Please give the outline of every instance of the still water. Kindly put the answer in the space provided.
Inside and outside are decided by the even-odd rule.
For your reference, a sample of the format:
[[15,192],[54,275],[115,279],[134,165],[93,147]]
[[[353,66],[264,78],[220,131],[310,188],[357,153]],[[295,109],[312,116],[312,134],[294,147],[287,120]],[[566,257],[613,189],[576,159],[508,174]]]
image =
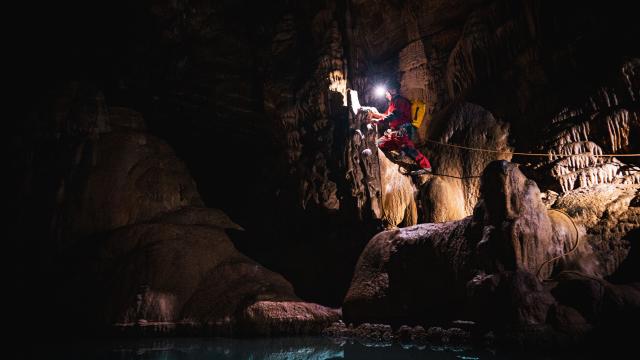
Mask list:
[[321,337],[296,337],[294,338],[232,339],[220,338],[156,339],[82,341],[71,342],[58,342],[32,346],[21,351],[19,358],[59,359],[110,359],[127,360],[131,359],[168,360],[240,359],[245,360],[289,360],[360,359],[453,359],[457,360],[498,359],[495,355],[488,351],[457,347],[435,346],[420,346],[392,344],[373,346],[368,346],[355,342],[347,342]]

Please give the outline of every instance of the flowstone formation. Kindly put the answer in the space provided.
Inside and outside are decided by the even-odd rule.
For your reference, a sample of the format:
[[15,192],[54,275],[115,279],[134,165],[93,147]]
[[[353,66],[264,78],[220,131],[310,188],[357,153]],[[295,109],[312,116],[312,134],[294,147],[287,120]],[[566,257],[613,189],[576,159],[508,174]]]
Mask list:
[[462,219],[471,214],[478,200],[480,187],[480,176],[487,165],[493,160],[510,160],[513,149],[509,145],[509,125],[497,119],[487,110],[476,104],[470,103],[461,103],[452,105],[436,118],[433,119],[430,133],[436,142],[428,144],[435,150],[430,152],[435,176],[427,180],[421,187],[419,198],[421,202],[423,222],[442,222]]
[[[51,236],[58,241],[47,245],[55,249],[50,260],[50,273],[42,274],[46,288],[51,287],[52,300],[40,304],[37,314],[43,318],[49,317],[66,326],[71,333],[184,334],[261,335],[317,333],[340,316],[339,311],[299,299],[288,280],[237,251],[225,230],[243,231],[222,210],[204,207],[194,181],[183,163],[165,142],[147,133],[142,115],[128,108],[108,107],[100,92],[60,102],[58,127],[52,129],[57,136],[57,147],[47,155],[62,170],[57,178],[46,178],[58,181],[56,195],[51,200]],[[34,163],[45,154],[35,151]]]
[[416,195],[417,189],[412,178],[408,175],[409,169],[390,160],[376,145],[378,134],[375,127],[371,124],[370,115],[366,110],[360,110],[356,112],[349,111],[349,136],[346,141],[344,165],[346,169],[346,181],[349,186],[358,211],[358,215],[361,220],[370,219],[379,220],[385,228],[394,228],[400,226],[409,226],[417,223],[418,219]]
[[550,174],[552,181],[548,186],[558,192],[565,193],[575,189],[593,187],[603,184],[640,184],[640,167],[632,164],[638,161],[638,156],[626,157],[624,153],[637,153],[639,149],[637,144],[640,137],[640,113],[638,107],[640,96],[640,59],[632,59],[622,65],[609,83],[602,86],[593,93],[571,106],[567,106],[551,119],[551,123],[544,137],[545,141],[539,144],[538,151],[549,152],[548,158],[529,163],[532,168],[542,173]]
[[[524,176],[517,165],[503,161],[489,163],[481,178],[480,199],[472,216],[453,222],[424,224],[380,233],[369,242],[358,262],[353,280],[343,306],[344,321],[356,323],[371,322],[397,325],[410,323],[436,324],[462,318],[477,321],[480,328],[496,330],[501,336],[513,336],[519,341],[527,341],[525,334],[533,334],[532,343],[542,341],[549,345],[569,339],[581,339],[592,330],[612,319],[620,319],[637,311],[640,304],[640,290],[635,283],[614,285],[600,276],[609,267],[593,260],[602,254],[583,239],[584,231],[573,227],[565,215],[548,215],[536,184]],[[573,286],[587,288],[602,287],[605,291],[594,293],[585,298],[570,295]],[[608,304],[606,309],[598,306],[603,302]]]
[[640,135],[640,110],[637,105],[640,94],[640,59],[630,59],[623,63],[604,84],[595,91],[579,99],[552,118],[551,123],[536,150],[549,153],[548,157],[541,157],[534,160],[519,159],[524,163],[527,170],[545,190],[543,194],[546,207],[567,212],[584,230],[586,234],[583,240],[596,250],[594,260],[600,276],[614,276],[621,263],[635,264],[637,257],[632,251],[640,224],[637,202],[640,174],[637,157],[629,154],[638,154],[638,139]]
[[[10,122],[10,173],[18,176],[10,191],[16,235],[9,240],[17,271],[14,315],[29,335],[35,322],[56,331],[64,324],[73,331],[114,329],[135,333],[291,334],[317,332],[340,313],[299,298],[338,308],[345,297],[345,320],[415,325],[410,332],[360,324],[381,337],[423,337],[429,321],[446,328],[458,315],[506,335],[511,328],[577,339],[598,329],[611,329],[634,314],[638,277],[640,225],[639,157],[626,155],[640,153],[640,77],[635,13],[631,4],[548,2],[537,0],[328,0],[251,2],[245,1],[156,0],[149,2],[106,2],[92,7],[54,3],[23,20],[28,34],[18,107],[24,113]],[[430,160],[435,174],[412,178],[405,173],[414,164],[377,150],[375,129],[367,127],[366,112],[350,112],[347,93],[358,90],[361,103],[385,111],[385,99],[373,97],[373,87],[393,79],[400,81],[402,95],[425,103],[427,111],[414,142]],[[448,337],[448,331],[434,331],[433,338]]]

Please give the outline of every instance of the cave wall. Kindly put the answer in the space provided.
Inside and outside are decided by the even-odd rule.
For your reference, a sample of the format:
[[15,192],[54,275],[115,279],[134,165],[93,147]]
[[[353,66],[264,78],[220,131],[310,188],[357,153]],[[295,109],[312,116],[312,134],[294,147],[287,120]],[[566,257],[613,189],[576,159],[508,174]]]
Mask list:
[[[482,173],[480,200],[472,216],[456,221],[423,224],[381,232],[371,239],[358,261],[355,274],[343,306],[343,317],[347,323],[416,324],[429,327],[431,332],[460,318],[473,319],[476,326],[473,331],[479,335],[491,332],[501,344],[529,350],[557,349],[578,345],[593,348],[603,345],[624,344],[629,339],[626,328],[637,321],[640,298],[637,275],[628,268],[626,282],[611,282],[601,277],[612,266],[622,268],[620,257],[610,256],[610,263],[593,261],[594,255],[601,255],[601,250],[585,242],[576,242],[576,238],[583,230],[572,225],[571,216],[555,210],[547,210],[535,182],[525,177],[518,165],[503,160],[490,163]],[[598,338],[598,345],[590,343]]]
[[[103,224],[102,231],[152,217],[154,211],[195,204],[221,208],[247,231],[229,233],[238,249],[291,281],[300,297],[338,306],[347,290],[355,261],[371,236],[381,229],[381,211],[374,206],[376,192],[361,182],[380,182],[368,173],[350,177],[350,169],[368,161],[352,138],[359,125],[344,106],[347,87],[359,91],[361,103],[384,109],[384,103],[372,95],[373,86],[394,76],[401,81],[403,93],[426,102],[429,111],[418,133],[418,145],[433,162],[436,173],[454,176],[429,178],[419,183],[418,222],[458,220],[471,214],[479,195],[479,174],[490,161],[510,158],[502,154],[474,154],[425,141],[430,139],[449,144],[510,151],[550,153],[550,157],[514,158],[558,208],[572,201],[571,189],[587,192],[595,186],[613,186],[623,195],[619,213],[597,213],[586,224],[591,243],[605,250],[602,234],[621,243],[612,250],[620,261],[627,255],[632,231],[638,226],[637,215],[628,211],[637,200],[638,158],[597,158],[585,153],[638,153],[639,84],[635,19],[627,5],[553,3],[531,0],[423,1],[339,0],[250,2],[234,1],[156,0],[144,3],[116,2],[49,4],[24,21],[28,34],[20,50],[25,60],[20,68],[23,80],[16,91],[23,114],[11,122],[11,166],[17,190],[10,195],[17,208],[11,220],[18,236],[14,237],[21,278],[33,279],[46,269],[84,221],[65,225],[59,218],[113,204],[117,198],[95,188],[117,190],[117,184],[105,183],[98,173],[85,173],[86,164],[94,165],[113,154],[103,135],[126,127],[134,133],[127,142],[144,142],[150,153],[137,152],[142,168],[151,167],[160,180],[155,184],[139,183],[143,191],[125,197],[147,196],[163,205],[151,209],[117,201],[127,219],[98,219],[83,213],[87,222]],[[164,172],[190,173],[195,181],[164,182]],[[62,199],[89,199],[90,206],[60,205]],[[162,199],[167,188],[176,188],[185,198]],[[159,185],[159,193],[146,194],[150,186]],[[574,154],[569,158],[555,158],[552,154]]]
[[[637,62],[633,36],[627,25],[632,21],[621,7],[594,4],[579,6],[567,3],[553,5],[536,1],[424,2],[413,1],[400,2],[361,1],[352,3],[353,29],[351,33],[352,54],[356,54],[351,73],[357,90],[371,93],[370,89],[386,77],[401,80],[404,95],[427,102],[428,113],[419,131],[419,142],[427,139],[475,148],[576,155],[562,158],[522,157],[516,159],[536,169],[535,179],[547,188],[560,192],[583,186],[615,182],[637,183],[636,158],[593,158],[585,152],[604,153],[634,152],[636,148],[628,138],[637,136]],[[477,131],[503,138],[504,143],[484,143],[468,133],[473,133],[475,125],[470,122],[463,125],[467,138],[458,139],[445,135],[460,118],[450,109],[462,101],[480,106],[498,120],[493,130],[486,128]],[[450,208],[436,209],[425,204],[427,217],[435,213],[469,215],[477,199],[478,182],[453,185],[453,193],[465,193],[466,205],[453,201]],[[483,156],[474,152],[462,151],[449,156],[445,153],[453,150],[431,142],[423,143],[426,154],[434,159],[436,173],[447,174],[452,170],[442,165],[457,163],[456,156]],[[459,176],[459,172],[478,175],[488,162],[500,157],[489,156],[477,166],[471,162],[455,169],[452,175]],[[453,216],[437,215],[423,220],[455,220]]]
[[[367,238],[376,231],[377,222],[360,218],[343,171],[347,127],[346,94],[347,73],[343,39],[345,1],[255,4],[247,1],[155,1],[150,3],[102,2],[94,8],[78,3],[67,3],[42,9],[49,12],[24,21],[33,29],[21,69],[26,76],[18,92],[25,114],[12,125],[12,165],[17,192],[12,195],[16,205],[16,250],[25,260],[18,265],[23,278],[35,278],[76,240],[97,231],[104,231],[149,219],[159,212],[187,205],[203,205],[222,208],[247,231],[231,235],[239,249],[298,284],[301,296],[337,305],[346,291],[352,266]],[[104,174],[130,168],[129,162],[139,161],[141,173],[148,167],[160,171],[154,179],[165,180],[161,171],[188,171],[197,183],[168,184],[149,196],[155,198],[177,194],[170,187],[176,185],[182,198],[166,200],[158,210],[139,206],[136,190],[123,189]],[[121,119],[143,123],[145,135],[132,135],[132,143],[148,140],[149,153],[133,151],[132,159],[113,157],[113,146],[120,148],[123,144],[104,144],[119,109],[135,114]],[[105,224],[99,229],[76,231],[85,224]],[[143,194],[151,185],[141,179],[136,184]],[[118,217],[114,219],[102,219],[95,211]],[[111,160],[98,172],[92,166]],[[335,264],[322,259],[337,257]],[[42,55],[57,53],[53,59]],[[188,197],[197,188],[197,196]]]
[[[437,322],[449,306],[459,312],[465,305],[456,302],[475,291],[472,282],[458,288],[451,285],[464,267],[468,250],[475,253],[472,261],[489,260],[478,276],[522,265],[525,271],[506,281],[518,284],[508,289],[492,278],[487,284],[495,296],[474,298],[467,301],[488,317],[477,319],[483,323],[506,322],[508,328],[520,322],[526,326],[551,320],[554,327],[568,319],[566,333],[586,331],[580,327],[590,321],[596,326],[637,319],[637,292],[620,315],[606,314],[601,322],[586,314],[587,321],[568,316],[567,306],[579,306],[561,296],[561,286],[551,292],[559,301],[554,306],[550,292],[543,295],[543,282],[534,281],[534,275],[555,273],[545,261],[556,256],[543,251],[571,254],[554,260],[557,265],[573,270],[553,281],[582,283],[591,282],[608,294],[637,286],[637,245],[638,237],[637,200],[639,192],[637,156],[625,156],[636,153],[638,124],[637,31],[630,28],[632,9],[610,4],[553,3],[536,1],[499,1],[467,2],[468,7],[452,2],[391,2],[361,1],[353,4],[362,18],[355,20],[354,40],[364,61],[359,63],[358,91],[368,91],[385,76],[401,79],[405,95],[418,98],[425,96],[430,109],[420,130],[421,148],[432,161],[435,177],[425,181],[420,192],[424,221],[438,222],[376,234],[361,255],[349,294],[345,299],[345,318],[358,322],[409,322],[423,316],[426,322]],[[518,216],[510,216],[475,234],[460,230],[478,216],[501,213],[499,209],[487,210],[487,204],[501,197],[495,194],[479,202],[478,195],[500,180],[483,185],[473,176],[481,173],[492,159],[511,158],[530,179],[526,184],[539,186],[543,193],[528,192],[527,204],[536,206],[523,223],[512,228],[506,224]],[[533,156],[494,153],[484,154],[440,144],[537,154]],[[502,229],[524,243],[490,245]],[[499,262],[502,255],[513,252],[525,261]],[[394,25],[379,19],[386,16],[403,20]],[[386,31],[384,38],[373,28],[382,23]],[[504,203],[502,209],[511,209],[517,202]],[[537,225],[520,235],[527,223]],[[416,28],[413,17],[417,12],[418,33],[416,46]],[[446,27],[436,25],[446,16]],[[505,303],[523,301],[516,307]],[[525,264],[536,257],[538,264]],[[425,232],[434,235],[427,242]],[[540,239],[554,240],[542,245]],[[448,319],[465,316],[457,313]]]

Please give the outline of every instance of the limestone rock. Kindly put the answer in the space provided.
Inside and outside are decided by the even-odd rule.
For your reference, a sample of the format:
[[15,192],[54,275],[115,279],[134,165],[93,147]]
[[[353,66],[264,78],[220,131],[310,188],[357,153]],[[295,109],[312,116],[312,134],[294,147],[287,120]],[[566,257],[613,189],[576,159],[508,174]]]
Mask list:
[[542,283],[532,274],[525,271],[520,270],[516,271],[505,271],[494,275],[478,276],[471,280],[468,285],[470,297],[469,302],[471,311],[479,322],[485,325],[490,323],[493,329],[501,330],[535,326],[543,326],[546,322],[549,309],[556,302],[552,295],[544,290]]
[[[368,233],[382,218],[389,227],[414,224],[415,203],[410,200],[410,187],[403,181],[400,201],[383,209],[390,193],[379,176],[379,158],[367,132],[362,142],[343,106],[346,86],[358,90],[365,105],[383,106],[384,100],[374,100],[370,90],[379,82],[397,74],[407,96],[425,101],[428,108],[419,136],[453,145],[547,153],[546,157],[514,159],[548,197],[540,207],[536,187],[506,171],[510,184],[497,175],[487,180],[501,182],[481,199],[478,178],[428,177],[417,205],[425,221],[444,223],[379,234],[361,260],[358,280],[371,276],[370,289],[354,283],[355,297],[365,290],[398,307],[379,311],[410,314],[396,288],[410,290],[406,298],[426,299],[435,314],[441,303],[430,303],[446,285],[437,276],[442,272],[457,290],[443,292],[461,300],[466,280],[482,271],[503,288],[543,297],[530,274],[550,277],[567,268],[592,276],[607,276],[612,282],[637,278],[637,261],[631,261],[638,236],[638,187],[637,157],[602,158],[601,153],[640,153],[639,68],[634,12],[631,5],[551,3],[525,0],[280,1],[252,3],[248,12],[244,1],[147,1],[124,9],[119,2],[100,6],[97,11],[55,4],[51,18],[67,26],[41,26],[39,16],[33,17],[37,35],[26,48],[28,72],[18,91],[25,101],[16,106],[27,113],[11,123],[12,148],[10,173],[25,174],[16,183],[17,225],[20,268],[41,268],[24,284],[31,284],[50,272],[50,255],[84,246],[119,232],[158,226],[186,232],[238,227],[221,212],[199,208],[203,204],[184,166],[158,137],[173,145],[193,170],[208,204],[225,194],[224,204],[247,220],[262,215],[251,226],[266,239],[251,251],[268,248],[270,262],[292,259],[298,287],[320,288],[321,269],[313,268],[301,253],[317,257],[317,244],[338,249],[336,262],[351,270],[350,254],[360,252],[359,234]],[[434,143],[422,144],[437,173],[466,177],[478,175],[490,161],[507,157],[440,148]],[[272,315],[289,320],[302,308],[263,301],[243,317],[255,319]],[[581,321],[571,307],[551,306],[555,325]],[[169,308],[185,295],[149,296],[152,310]],[[106,103],[106,95],[114,103],[144,111],[152,136],[145,134],[142,116],[134,110]],[[246,275],[253,265],[244,264],[230,272]],[[327,289],[336,289],[336,280],[323,273]],[[222,181],[213,164],[233,174]],[[540,267],[544,263],[571,250],[575,243],[580,246],[570,254]],[[428,266],[411,257],[412,250],[428,259]],[[39,286],[27,297],[39,303]],[[500,195],[501,191],[520,191],[522,196]],[[411,289],[426,278],[425,291]],[[256,164],[245,177],[247,160]],[[80,76],[85,84],[67,81]],[[417,301],[406,303],[413,309],[421,305]],[[544,208],[563,210],[568,217]],[[222,133],[225,141],[211,141]],[[372,155],[361,157],[365,147]]]
[[79,239],[98,232],[106,231],[130,224],[146,221],[161,213],[187,206],[203,205],[195,184],[183,162],[176,157],[172,149],[160,139],[144,133],[134,132],[113,132],[101,135],[96,138],[87,138],[73,148],[74,157],[67,176],[59,184],[57,200],[57,217],[54,223],[54,230],[61,242],[60,246],[66,246]]
[[451,221],[465,218],[468,214],[465,209],[466,201],[464,195],[464,188],[461,180],[435,176],[424,184],[420,189],[420,198],[423,218],[428,222],[440,222]]
[[278,335],[305,334],[318,334],[323,330],[331,323],[339,319],[340,315],[339,310],[328,308],[317,304],[305,302],[295,298],[293,301],[274,300],[262,301],[258,301],[247,307],[239,317],[239,323],[243,333],[256,334],[271,336]]
[[129,226],[115,231],[98,245],[92,276],[105,293],[95,300],[95,307],[89,311],[104,314],[104,321],[96,326],[103,329],[111,327],[131,333],[181,333],[184,327],[195,333],[210,332],[223,335],[258,334],[264,335],[316,333],[340,317],[338,311],[302,301],[295,296],[292,286],[281,276],[266,269],[237,251],[221,227],[190,224],[151,223]]
[[577,223],[585,227],[586,234],[583,240],[589,246],[593,248],[595,256],[591,265],[595,270],[591,273],[603,276],[608,276],[614,273],[629,255],[631,248],[638,238],[632,235],[640,229],[640,208],[633,206],[632,202],[640,188],[639,184],[602,184],[588,188],[581,188],[570,191],[560,196],[555,203],[554,207],[563,210],[572,216]]
[[624,284],[612,284],[602,279],[591,277],[575,272],[563,272],[555,279],[559,283],[550,290],[559,303],[577,310],[589,323],[596,325],[609,322],[613,323],[618,322],[626,316],[631,316],[630,320],[638,320],[640,305],[640,288],[638,283]]
[[[589,274],[590,268],[581,263],[585,258],[590,262],[595,250],[585,244],[578,247],[567,256],[562,256],[576,246],[576,235],[584,238],[584,230],[572,225],[572,221],[563,214],[546,210],[535,182],[526,178],[516,165],[503,161],[489,163],[482,176],[479,201],[472,216],[456,222],[422,224],[411,227],[380,233],[372,238],[359,259],[352,283],[343,305],[343,313],[346,321],[361,322],[370,321],[398,324],[405,320],[428,322],[450,320],[466,312],[483,327],[494,328],[502,336],[517,330],[520,334],[511,340],[526,341],[527,333],[548,345],[562,337],[583,336],[607,316],[600,314],[593,316],[580,309],[582,305],[562,299],[563,290],[570,294],[571,283],[565,274],[578,273],[581,279],[592,279],[597,286],[614,289],[609,301],[615,305],[615,313],[636,310],[637,293],[633,285],[614,286]],[[598,294],[580,297],[586,303],[599,309],[602,296]],[[554,291],[541,280],[557,273]],[[578,271],[561,272],[574,266]],[[572,307],[565,310],[559,305]]]
[[350,135],[345,146],[345,152],[346,180],[350,188],[359,216],[363,220],[369,218],[380,219],[385,228],[394,228],[400,226],[410,226],[416,224],[418,220],[416,196],[416,188],[412,179],[408,174],[409,170],[397,162],[396,159],[392,160],[376,146],[377,130],[369,124],[369,111],[360,110],[357,114],[351,112],[349,118],[349,131]]
[[559,331],[565,333],[582,335],[592,329],[592,327],[582,315],[579,311],[572,307],[556,304],[550,308],[549,315],[550,319],[549,320],[550,324]]
[[[640,168],[634,165],[632,157],[619,157],[599,156],[605,154],[612,155],[638,151],[636,145],[640,127],[640,115],[634,104],[640,90],[636,80],[639,76],[640,59],[633,58],[625,61],[611,77],[609,81],[582,98],[576,103],[564,107],[550,120],[551,125],[537,145],[538,151],[549,153],[549,157],[530,160],[530,166],[545,176],[549,186],[566,193],[576,189],[590,188],[605,184],[640,184]],[[631,160],[631,164],[626,164],[627,159]]]
[[498,153],[470,150],[447,146],[446,144],[475,148],[509,152],[508,137],[509,132],[507,124],[498,120],[488,111],[480,106],[470,103],[455,104],[434,120],[433,128],[429,129],[429,135],[441,144],[427,143],[433,151],[427,154],[432,164],[435,173],[439,175],[421,189],[421,198],[423,209],[423,217],[426,222],[439,222],[457,220],[461,219],[471,214],[478,200],[480,188],[480,176],[487,165],[492,161],[501,159],[510,160],[512,155]]
[[116,130],[129,130],[146,131],[146,125],[143,117],[140,113],[128,108],[124,107],[108,107],[109,115],[109,124],[111,129]]
[[383,218],[382,197],[383,190],[381,182],[380,152],[376,145],[377,134],[373,126],[368,126],[369,114],[366,110],[354,114],[351,110],[349,116],[348,132],[344,150],[345,179],[349,187],[354,204],[357,211],[356,216],[363,220],[369,218],[379,219]]
[[224,229],[243,230],[221,210],[204,208],[194,181],[185,165],[165,142],[144,132],[144,121],[139,113],[125,108],[111,108],[102,127],[77,129],[64,135],[71,151],[59,153],[61,163],[68,164],[67,172],[59,187],[53,225],[61,255],[51,279],[57,283],[54,302],[63,308],[57,310],[74,331],[81,329],[101,334],[112,331],[135,335],[148,334],[179,334],[262,335],[317,333],[340,316],[339,311],[303,301],[295,296],[292,285],[280,275],[265,268],[236,250]]
[[415,225],[418,221],[417,207],[415,197],[416,193],[416,189],[410,176],[407,176],[406,171],[397,164],[391,162],[381,150],[378,150],[378,161],[380,172],[380,180],[382,203],[382,217],[383,225],[390,229],[399,226],[408,226]]
[[[308,30],[312,36],[309,40],[298,30],[293,14],[289,13],[284,14],[279,18],[272,41],[270,60],[267,65],[264,89],[264,105],[267,116],[276,121],[273,125],[276,135],[272,140],[284,148],[283,159],[289,171],[287,176],[295,178],[297,186],[295,197],[299,200],[300,208],[306,208],[311,205],[334,211],[340,209],[340,201],[337,194],[337,184],[329,178],[334,161],[333,134],[336,123],[346,119],[346,63],[343,56],[342,37],[335,15],[335,7],[329,5],[318,10],[310,21]],[[301,62],[303,58],[299,52],[300,48],[320,50],[312,55],[317,63],[312,71],[300,79],[298,66],[303,66]],[[302,86],[294,87],[292,83],[300,81]]]
[[552,224],[540,199],[539,191],[536,184],[524,176],[516,166],[503,162],[492,162],[483,175],[481,188],[482,198],[475,210],[474,219],[482,223],[482,237],[478,245],[478,254],[484,268],[491,272],[521,269],[535,274],[543,260],[560,254],[556,249],[562,245],[553,242]]
[[471,266],[467,262],[471,261],[471,250],[464,238],[465,231],[469,224],[469,219],[457,222],[430,224],[422,224],[406,228],[382,232],[371,239],[360,258],[349,291],[344,299],[343,314],[346,322],[390,322],[399,325],[404,322],[438,318],[444,316],[464,294],[464,281],[469,277],[465,273]]
[[151,223],[157,222],[167,224],[190,225],[205,225],[212,226],[224,229],[228,229],[243,230],[243,228],[231,220],[222,210],[214,208],[207,208],[187,206],[170,212],[160,214],[149,221]]

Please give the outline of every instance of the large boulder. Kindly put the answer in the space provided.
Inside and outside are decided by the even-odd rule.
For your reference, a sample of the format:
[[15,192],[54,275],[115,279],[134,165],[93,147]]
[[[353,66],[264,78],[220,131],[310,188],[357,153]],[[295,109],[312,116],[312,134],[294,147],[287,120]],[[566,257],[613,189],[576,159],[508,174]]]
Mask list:
[[504,161],[497,161],[488,165],[483,174],[480,191],[481,197],[474,211],[473,236],[468,241],[477,241],[476,254],[482,270],[490,273],[506,270],[523,270],[544,277],[550,275],[552,269],[548,267],[540,268],[547,260],[562,255],[565,243],[575,240],[575,236],[562,238],[556,235],[554,224],[541,200],[540,192],[535,182],[526,178],[515,164]]
[[[572,287],[563,274],[579,274],[611,289],[610,303],[616,304],[612,313],[622,313],[637,309],[637,293],[634,286],[617,287],[595,277],[598,273],[589,266],[594,256],[592,248],[587,243],[576,241],[584,237],[584,228],[563,212],[549,211],[544,207],[537,185],[522,174],[517,165],[497,160],[486,167],[481,180],[481,196],[472,216],[455,222],[422,224],[381,233],[372,238],[359,259],[351,286],[344,302],[343,311],[345,320],[352,322],[376,322],[396,324],[404,322],[431,324],[467,316],[481,323],[481,327],[501,330],[503,335],[513,331],[538,334],[534,338],[549,336],[551,342],[584,334],[608,315],[599,314],[595,317],[582,310],[584,306],[556,298]],[[593,296],[582,299],[588,304],[597,305],[602,297]],[[554,281],[545,280],[554,275]]]
[[[421,190],[421,197],[424,218],[426,222],[440,222],[458,220],[471,215],[480,195],[480,175],[489,163],[496,160],[510,160],[511,156],[508,141],[509,125],[495,118],[491,112],[476,104],[464,102],[452,105],[434,119],[428,135],[437,142],[430,142],[429,146],[434,150],[427,154],[433,166],[434,173],[441,175],[428,180]],[[467,148],[488,149],[493,151],[472,151]]]
[[490,324],[494,329],[501,330],[517,327],[527,326],[528,327],[544,325],[546,321],[549,308],[556,303],[550,292],[545,291],[542,283],[532,274],[525,271],[520,270],[516,271],[506,271],[489,275],[478,275],[468,283],[470,311],[482,325]]
[[627,317],[638,322],[640,313],[640,283],[618,284],[612,284],[603,279],[585,275],[577,272],[567,271],[559,274],[551,290],[558,303],[575,309],[592,324],[614,324]]
[[114,131],[90,137],[86,137],[71,147],[71,158],[67,173],[60,181],[57,192],[55,216],[53,223],[53,229],[61,247],[66,247],[89,235],[148,220],[159,214],[187,206],[199,206],[203,205],[195,184],[185,165],[165,142],[151,135],[135,131]]
[[243,230],[221,210],[204,208],[194,180],[185,165],[165,142],[144,132],[144,121],[137,112],[123,108],[108,108],[98,101],[95,111],[78,115],[84,125],[69,140],[70,153],[60,152],[61,162],[68,164],[67,171],[59,186],[53,226],[58,242],[60,256],[49,279],[56,292],[56,311],[43,310],[57,315],[73,331],[80,329],[92,329],[100,333],[116,330],[134,333],[212,333],[224,335],[255,334],[296,334],[318,332],[339,318],[339,311],[303,301],[296,297],[292,285],[280,275],[267,269],[236,250],[225,229]]
[[339,315],[336,311],[314,304],[306,303],[296,297],[292,286],[282,276],[263,267],[237,251],[221,227],[213,225],[184,225],[161,223],[135,225],[118,230],[101,243],[98,249],[98,266],[103,270],[97,275],[107,283],[107,297],[100,299],[105,307],[106,325],[125,329],[134,328],[157,330],[171,330],[177,326],[195,327],[222,334],[295,334],[321,331],[323,327],[338,319]]
[[[561,254],[564,239],[554,236],[553,225],[540,199],[540,195],[536,185],[522,174],[516,165],[503,161],[497,161],[490,164],[483,174],[480,200],[473,216],[454,222],[421,224],[414,226],[380,233],[372,238],[359,259],[350,290],[345,298],[344,315],[348,321],[372,321],[371,317],[378,321],[396,321],[400,318],[419,320],[451,315],[465,299],[465,285],[477,271],[491,272],[524,270],[536,274],[538,269],[546,260]],[[540,272],[542,276],[549,275],[553,268],[547,267]]]
[[147,222],[122,227],[94,240],[88,240],[68,263],[78,265],[67,269],[70,280],[59,294],[60,304],[70,304],[69,313],[86,322],[87,326],[100,332],[118,330],[128,333],[163,333],[194,334],[211,333],[221,335],[261,335],[317,333],[340,317],[339,311],[303,301],[296,297],[292,285],[280,275],[269,270],[237,251],[224,229],[242,229],[218,209],[184,208],[157,217]]
[[[584,226],[586,233],[583,242],[594,249],[594,256],[590,265],[593,269],[593,273],[602,276],[609,276],[617,272],[622,264],[633,254],[631,249],[638,246],[638,231],[640,231],[640,207],[637,201],[640,190],[640,184],[602,184],[592,187],[575,189],[559,196],[553,206],[571,215],[576,221]],[[640,280],[637,274],[628,274],[636,281]]]
[[471,275],[466,273],[473,268],[470,264],[472,249],[464,236],[470,223],[468,219],[456,222],[425,224],[382,232],[371,239],[358,261],[352,282],[343,304],[344,319],[349,322],[371,322],[392,323],[423,322],[428,319],[436,319],[449,316],[464,297],[464,284]]

